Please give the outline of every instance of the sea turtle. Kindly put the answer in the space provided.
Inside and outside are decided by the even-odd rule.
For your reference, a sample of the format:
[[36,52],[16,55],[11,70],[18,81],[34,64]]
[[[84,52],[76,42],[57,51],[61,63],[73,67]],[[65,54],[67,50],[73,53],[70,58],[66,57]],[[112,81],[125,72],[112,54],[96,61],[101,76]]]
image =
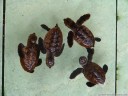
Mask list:
[[102,67],[104,68],[102,68],[97,64],[93,62],[86,60],[88,59],[84,56],[81,56],[79,59],[79,61],[80,65],[84,68],[78,68],[71,73],[70,78],[70,79],[74,79],[75,77],[81,73],[83,73],[85,77],[90,81],[85,84],[89,87],[91,87],[99,83],[102,84],[104,84],[105,80],[105,75],[108,69],[108,66],[106,64]]
[[31,34],[30,34],[28,38],[27,45],[28,46],[24,46],[21,42],[18,46],[18,56],[19,54],[21,64],[24,70],[30,73],[33,73],[36,66],[38,66],[43,62],[41,61],[43,60],[39,59],[40,51],[39,45],[36,43],[37,39],[37,37],[35,33]]
[[64,45],[63,40],[63,36],[61,31],[57,24],[56,25],[55,27],[51,29],[47,26],[44,24],[43,24],[40,26],[49,32],[45,35],[44,41],[41,37],[39,38],[40,46],[43,46],[41,48],[41,52],[45,54],[46,53],[47,54],[46,57],[46,64],[50,69],[54,64],[54,55],[56,57],[60,56],[63,51],[65,43]]
[[71,29],[73,31],[69,31],[68,35],[67,40],[69,47],[72,47],[73,43],[73,38],[77,43],[86,48],[93,48],[95,43],[95,41],[99,42],[102,40],[100,38],[96,37],[94,37],[92,33],[86,26],[82,25],[84,22],[90,18],[90,14],[86,14],[82,16],[76,21],[76,24],[72,19],[68,18],[64,19],[64,23],[67,27]]

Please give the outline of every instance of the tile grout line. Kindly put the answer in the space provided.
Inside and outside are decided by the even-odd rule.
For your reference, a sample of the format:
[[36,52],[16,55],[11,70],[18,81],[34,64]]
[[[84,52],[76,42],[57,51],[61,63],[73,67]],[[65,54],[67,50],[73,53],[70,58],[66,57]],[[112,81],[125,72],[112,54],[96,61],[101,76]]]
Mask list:
[[5,16],[6,4],[6,0],[3,0],[3,21],[2,34],[2,94],[1,92],[2,96],[4,96],[4,60],[5,60],[4,56],[5,50],[4,51],[5,45]]
[[118,20],[117,16],[118,12],[117,14],[118,6],[118,0],[116,0],[116,41],[115,48],[116,46],[115,55],[115,96],[117,95],[117,18]]

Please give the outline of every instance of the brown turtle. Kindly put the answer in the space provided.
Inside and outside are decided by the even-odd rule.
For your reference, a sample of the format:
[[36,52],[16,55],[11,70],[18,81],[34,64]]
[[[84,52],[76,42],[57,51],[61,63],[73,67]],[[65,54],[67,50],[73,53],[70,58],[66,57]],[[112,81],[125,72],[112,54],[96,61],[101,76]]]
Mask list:
[[[91,61],[91,59],[89,60],[90,59],[86,60],[88,59],[84,56],[81,56],[79,59],[79,61],[80,65],[84,68],[78,68],[71,73],[70,78],[70,79],[74,79],[75,77],[81,73],[83,73],[85,77],[86,78],[90,81],[85,84],[89,87],[91,87],[99,83],[102,84],[104,84],[105,80],[105,75],[108,69],[108,66],[106,64],[102,67],[104,68],[102,68],[97,64]],[[91,55],[92,54],[89,54],[90,56],[87,57],[91,57]],[[87,51],[91,51],[93,50],[89,50]]]
[[35,33],[31,34],[30,34],[29,38],[28,36],[27,46],[24,46],[21,42],[18,46],[18,52],[20,59],[21,64],[24,70],[28,72],[33,73],[34,71],[34,69],[35,67],[40,65],[42,61],[43,60],[39,59],[40,52],[39,45],[35,42],[37,41],[37,37]]
[[99,41],[97,42],[101,41],[101,39],[97,37],[94,37],[92,33],[86,26],[82,25],[84,22],[90,18],[90,14],[86,14],[82,16],[76,21],[76,24],[72,19],[68,18],[64,19],[64,23],[67,27],[71,29],[73,31],[69,31],[68,35],[67,40],[69,47],[72,47],[73,43],[73,38],[77,43],[86,48],[90,48],[94,47],[95,41]]
[[43,46],[41,48],[41,52],[45,54],[46,53],[47,54],[46,57],[46,64],[50,69],[54,64],[54,55],[56,57],[60,56],[63,51],[64,47],[65,44],[61,44],[63,43],[63,36],[61,31],[57,24],[56,25],[55,27],[51,29],[44,24],[43,24],[40,26],[49,32],[45,35],[44,41],[42,38],[39,38],[40,46]]

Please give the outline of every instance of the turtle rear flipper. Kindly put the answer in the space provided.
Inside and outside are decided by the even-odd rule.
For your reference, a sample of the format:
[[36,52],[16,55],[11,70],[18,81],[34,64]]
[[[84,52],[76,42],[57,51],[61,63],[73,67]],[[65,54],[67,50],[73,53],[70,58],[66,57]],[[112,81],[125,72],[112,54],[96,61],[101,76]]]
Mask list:
[[24,56],[22,49],[24,48],[24,46],[21,42],[18,46],[18,54],[22,59]]
[[81,73],[82,73],[83,68],[78,68],[72,72],[70,76],[70,79],[74,79],[75,77]]
[[48,31],[50,30],[50,28],[44,24],[39,25],[44,29]]
[[71,31],[69,31],[67,39],[68,46],[71,47],[73,46],[73,37],[74,33]]
[[30,73],[34,73],[34,70],[33,70],[31,71],[30,72]]
[[38,41],[39,48],[42,53],[45,54],[46,54],[46,50],[44,46],[43,39],[40,37]]
[[81,25],[87,20],[90,18],[90,14],[86,14],[82,16],[77,20],[76,24],[78,25]]
[[101,38],[97,37],[95,37],[95,41],[100,42],[101,40]]
[[42,61],[42,59],[38,59],[38,63],[36,67],[40,65],[41,65]]
[[97,84],[90,83],[92,82],[88,82],[85,84],[89,87],[92,87],[96,85]]
[[62,47],[59,52],[58,52],[54,55],[57,57],[61,55],[63,51],[65,44],[65,42],[62,46]]
[[108,69],[108,66],[105,64],[103,67],[104,72],[107,73]]

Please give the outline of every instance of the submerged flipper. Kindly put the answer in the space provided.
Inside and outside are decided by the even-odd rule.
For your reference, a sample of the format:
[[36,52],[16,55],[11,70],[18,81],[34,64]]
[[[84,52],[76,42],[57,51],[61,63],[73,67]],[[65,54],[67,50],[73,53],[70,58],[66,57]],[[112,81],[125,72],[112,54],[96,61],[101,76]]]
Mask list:
[[50,28],[44,24],[39,25],[44,29],[48,31],[50,30]]
[[34,73],[34,70],[33,70],[31,71],[30,72],[30,73]]
[[77,20],[76,24],[78,25],[81,25],[87,20],[90,18],[90,14],[86,14],[82,16]]
[[88,82],[85,84],[89,87],[92,87],[96,85],[97,84],[90,83],[92,82]]
[[68,46],[71,47],[73,46],[73,37],[74,33],[71,31],[69,31],[67,39]]
[[94,49],[88,48],[87,47],[88,57],[88,61],[91,62],[93,57],[94,51]]
[[108,69],[108,66],[105,64],[103,67],[104,72],[107,73]]
[[40,65],[41,65],[42,61],[42,59],[38,59],[38,63],[36,67]]
[[101,40],[101,38],[97,37],[95,37],[95,41],[100,42]]
[[43,39],[40,37],[38,41],[38,44],[40,49],[43,54],[46,54],[46,50],[44,46]]
[[24,46],[21,42],[18,46],[18,53],[19,57],[23,58],[24,55],[23,54],[22,48],[24,48]]
[[81,73],[82,73],[83,68],[78,68],[72,72],[70,76],[70,79],[74,79],[75,77]]

